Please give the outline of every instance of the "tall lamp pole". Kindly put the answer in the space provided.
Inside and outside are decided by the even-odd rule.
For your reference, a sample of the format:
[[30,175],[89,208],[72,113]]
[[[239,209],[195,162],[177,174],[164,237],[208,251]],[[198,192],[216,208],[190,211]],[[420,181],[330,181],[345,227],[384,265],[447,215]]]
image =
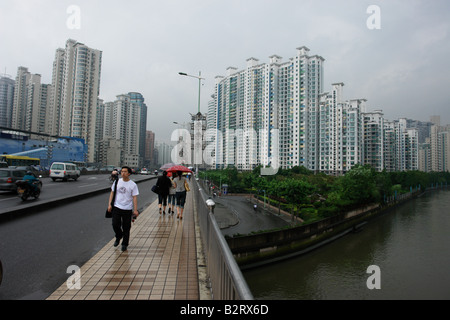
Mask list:
[[[196,172],[194,173],[198,174],[198,168],[197,161],[201,161],[201,132],[200,135],[200,141],[198,137],[196,137],[195,130],[195,120],[194,122],[194,145],[195,145],[199,143],[200,143],[200,151],[199,149],[200,154],[198,154],[198,149],[194,146],[194,161],[196,165]],[[198,111],[199,119],[197,120],[200,120],[200,98],[201,84],[201,80],[205,79],[201,77],[201,73],[199,70],[199,74],[198,76],[190,75],[186,73],[182,72],[179,72],[179,75],[191,77],[198,79],[199,86],[198,87]]]
[[202,80],[206,79],[201,77],[201,73],[199,70],[199,74],[198,76],[190,75],[186,73],[182,72],[179,72],[179,75],[191,77],[198,79],[199,83],[198,92],[198,111],[200,114],[200,98],[201,84],[201,80]]

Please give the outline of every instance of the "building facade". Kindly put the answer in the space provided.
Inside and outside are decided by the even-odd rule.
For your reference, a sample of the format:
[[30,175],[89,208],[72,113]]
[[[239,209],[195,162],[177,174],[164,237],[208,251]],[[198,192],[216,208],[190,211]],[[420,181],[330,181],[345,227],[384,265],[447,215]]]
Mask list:
[[129,92],[128,94],[130,97],[130,101],[138,105],[140,109],[139,122],[139,146],[138,150],[139,158],[139,168],[144,162],[145,153],[146,145],[145,147],[146,135],[147,113],[147,105],[145,104],[145,100],[142,94],[138,92]]
[[143,166],[147,168],[149,168],[157,164],[157,159],[155,159],[155,133],[151,131],[147,130],[146,132],[145,145],[145,149],[144,162]]
[[[102,146],[102,156],[96,160],[104,165],[110,164],[123,166],[126,165],[135,168],[143,166],[143,155],[140,154],[140,147],[143,143],[145,147],[145,140],[141,143],[141,126],[146,125],[146,121],[142,123],[142,109],[147,107],[143,103],[144,98],[139,93],[142,103],[138,103],[135,98],[138,93],[118,95],[114,102],[107,102],[102,104],[99,119],[103,120],[97,125],[102,128],[102,134],[99,138]],[[112,160],[104,157],[109,154],[117,154],[107,151],[107,147],[117,148],[117,144],[109,141],[114,140],[119,141],[121,153],[118,163],[111,163]],[[114,155],[114,162],[117,162],[117,157]]]
[[84,139],[88,147],[87,162],[94,162],[96,154],[96,123],[97,111],[100,89],[102,54],[100,50],[93,49],[75,40],[69,39],[66,43],[65,49],[57,49],[53,66],[51,96],[49,100],[49,108],[46,118],[46,130],[52,134],[63,136],[70,136]]
[[12,110],[13,110],[14,96],[15,81],[6,75],[0,75],[0,127],[7,127],[11,128]]
[[286,168],[301,165],[317,170],[319,153],[318,126],[319,95],[322,91],[323,81],[323,58],[316,55],[310,56],[308,47],[299,47],[296,56],[283,63],[282,58],[276,55],[269,56],[269,63],[261,63],[255,58],[248,58],[246,69],[239,71],[233,67],[228,68],[226,76],[216,78],[214,98],[208,109],[208,128],[217,130],[217,143],[215,163],[216,167],[223,168],[231,165],[243,170],[250,170],[259,164]]
[[19,67],[18,70],[14,87],[14,95],[12,109],[9,123],[12,129],[30,131],[38,133],[45,133],[45,122],[46,112],[48,105],[48,101],[49,85],[45,84],[41,84],[41,74],[31,74],[26,67]]
[[[299,47],[296,55],[287,62],[282,62],[282,58],[276,55],[270,56],[268,63],[260,63],[256,58],[249,58],[245,69],[240,71],[233,67],[228,68],[226,75],[216,77],[215,91],[212,96],[213,100],[208,104],[207,129],[207,145],[214,145],[214,167],[219,168],[234,166],[240,170],[251,170],[258,165],[268,166],[276,163],[279,168],[291,168],[295,166],[303,166],[312,171],[338,175],[344,174],[357,164],[369,165],[378,171],[386,170],[390,171],[419,170],[419,139],[424,140],[427,134],[427,124],[407,119],[392,121],[385,120],[381,109],[369,113],[366,109],[366,99],[355,99],[345,100],[343,96],[343,83],[333,83],[330,92],[323,92],[323,58],[317,55],[309,55],[309,48]],[[438,138],[436,133],[436,148],[444,137]]]

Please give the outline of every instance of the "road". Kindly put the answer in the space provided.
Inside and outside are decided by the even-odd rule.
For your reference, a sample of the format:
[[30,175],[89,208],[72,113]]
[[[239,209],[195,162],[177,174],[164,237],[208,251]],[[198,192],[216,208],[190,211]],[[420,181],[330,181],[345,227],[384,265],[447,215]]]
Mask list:
[[216,205],[215,212],[216,220],[223,220],[225,216],[227,221],[232,221],[234,220],[229,218],[231,213],[235,216],[234,223],[230,223],[230,226],[221,228],[222,234],[225,235],[232,236],[238,234],[247,234],[254,232],[265,230],[269,230],[284,227],[290,225],[290,218],[270,212],[260,205],[255,212],[253,205],[246,196],[223,196],[214,198]]
[[[49,178],[41,178],[42,184],[42,191],[40,196],[37,200],[30,198],[24,202],[12,192],[4,191],[0,191],[0,212],[6,210],[15,209],[33,204],[33,205],[42,202],[52,201],[62,197],[65,197],[69,194],[74,195],[89,192],[95,192],[95,191],[108,188],[111,184],[109,180],[109,175],[103,174],[97,175],[82,175],[77,181],[71,180],[65,182],[58,180],[54,182]],[[132,178],[136,181],[153,178],[154,176],[136,175]]]
[[[3,281],[0,287],[0,300],[41,300],[46,298],[63,283],[67,280],[71,273],[67,273],[67,268],[72,265],[81,266],[93,256],[114,237],[111,225],[111,220],[104,218],[109,191],[105,191],[97,195],[67,203],[25,216],[19,219],[10,220],[0,223],[0,258],[4,268]],[[92,191],[104,187],[100,179],[84,179],[82,176],[78,182],[58,182],[44,181],[42,196],[37,201],[43,201],[50,193],[51,189],[54,197],[57,194],[67,192],[76,188]],[[138,183],[140,194],[138,198],[138,205],[142,210],[156,199],[156,195],[150,190],[156,179]],[[3,200],[12,196],[1,194],[0,198],[2,206],[18,200]]]

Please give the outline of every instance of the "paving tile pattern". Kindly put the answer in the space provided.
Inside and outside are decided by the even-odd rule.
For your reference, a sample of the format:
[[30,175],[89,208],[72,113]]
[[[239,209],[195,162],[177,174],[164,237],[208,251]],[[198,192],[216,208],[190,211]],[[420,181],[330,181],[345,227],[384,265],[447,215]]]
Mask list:
[[153,202],[139,217],[131,228],[130,244],[125,252],[121,252],[121,245],[113,247],[114,238],[81,268],[80,272],[79,283],[73,284],[73,288],[69,289],[71,284],[64,283],[46,300],[199,300],[199,285],[195,231],[195,227],[192,192],[189,191],[182,220],[177,219],[176,214],[159,215],[157,201]]

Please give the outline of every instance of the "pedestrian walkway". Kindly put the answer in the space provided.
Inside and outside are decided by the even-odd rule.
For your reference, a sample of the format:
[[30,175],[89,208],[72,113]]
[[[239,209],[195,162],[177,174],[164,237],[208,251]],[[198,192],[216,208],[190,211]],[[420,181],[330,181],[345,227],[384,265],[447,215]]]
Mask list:
[[199,268],[205,268],[203,264],[198,265],[198,261],[202,261],[197,252],[197,239],[194,198],[192,192],[188,192],[186,204],[182,220],[177,219],[176,214],[159,214],[157,201],[153,202],[138,218],[132,227],[129,245],[127,251],[121,252],[121,246],[113,247],[114,238],[81,268],[79,288],[69,289],[70,285],[64,283],[46,300],[192,300],[207,299],[206,288],[202,288],[199,278]]

